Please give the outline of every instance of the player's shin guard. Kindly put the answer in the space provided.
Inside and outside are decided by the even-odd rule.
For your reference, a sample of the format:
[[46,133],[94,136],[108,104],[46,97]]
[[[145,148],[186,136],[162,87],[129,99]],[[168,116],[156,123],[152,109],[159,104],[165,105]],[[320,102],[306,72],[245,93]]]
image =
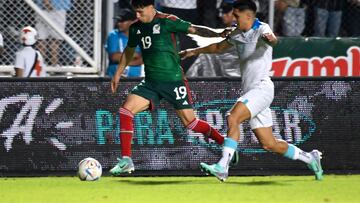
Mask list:
[[187,127],[189,129],[195,131],[193,132],[201,133],[216,141],[217,144],[222,145],[224,142],[224,138],[217,130],[212,127],[206,122],[202,120],[198,119],[195,118]]
[[131,146],[133,131],[133,121],[134,115],[128,110],[124,108],[120,108],[119,112],[120,114],[120,135],[121,149],[121,153],[123,157],[130,157],[131,155]]

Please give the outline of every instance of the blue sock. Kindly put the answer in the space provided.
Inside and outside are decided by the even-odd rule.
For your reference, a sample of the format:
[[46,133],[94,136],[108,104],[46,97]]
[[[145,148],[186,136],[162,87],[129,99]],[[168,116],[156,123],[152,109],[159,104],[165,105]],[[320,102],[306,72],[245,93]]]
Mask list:
[[283,156],[287,158],[295,160],[295,158],[296,146],[292,145],[293,144],[288,144],[288,148],[284,155]]
[[226,147],[236,150],[237,148],[237,143],[238,145],[237,141],[233,140],[235,139],[229,138],[225,138],[224,143],[224,147]]
[[313,156],[309,153],[302,150],[296,146],[292,144],[288,144],[288,149],[283,156],[290,159],[295,160],[299,160],[304,162],[305,163],[310,164],[313,160]]
[[237,146],[238,142],[231,138],[225,138],[224,143],[222,155],[222,157],[218,163],[221,166],[227,171],[229,166],[229,164],[237,148]]

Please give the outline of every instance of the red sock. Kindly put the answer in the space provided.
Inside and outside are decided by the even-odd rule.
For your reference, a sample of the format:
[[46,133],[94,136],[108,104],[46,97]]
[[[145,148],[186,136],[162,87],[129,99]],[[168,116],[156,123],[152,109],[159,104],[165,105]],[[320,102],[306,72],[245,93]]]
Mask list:
[[124,108],[120,108],[119,113],[120,111],[120,133],[121,151],[121,155],[130,157],[131,155],[131,146],[133,131],[133,119],[134,115],[128,110]]
[[187,127],[189,129],[194,131],[195,132],[205,134],[203,135],[207,136],[216,141],[217,144],[222,145],[224,141],[224,137],[215,129],[212,127],[206,122],[202,120],[198,119],[194,119]]

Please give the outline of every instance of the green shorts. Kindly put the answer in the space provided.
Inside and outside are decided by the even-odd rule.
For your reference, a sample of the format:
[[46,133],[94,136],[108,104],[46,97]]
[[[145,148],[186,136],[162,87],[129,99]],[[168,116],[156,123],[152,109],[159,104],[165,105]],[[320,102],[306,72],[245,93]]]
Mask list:
[[147,80],[143,80],[140,84],[133,88],[131,93],[142,97],[150,101],[150,110],[155,109],[159,104],[161,99],[165,99],[168,102],[173,105],[174,108],[178,110],[183,109],[187,109],[192,108],[192,101],[189,88],[188,87],[187,81],[173,81],[167,82]]

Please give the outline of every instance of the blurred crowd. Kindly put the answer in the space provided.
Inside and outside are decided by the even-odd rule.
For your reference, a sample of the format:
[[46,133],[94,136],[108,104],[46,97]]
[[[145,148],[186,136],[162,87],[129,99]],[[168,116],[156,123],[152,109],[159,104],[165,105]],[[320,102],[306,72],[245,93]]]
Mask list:
[[356,37],[360,36],[360,21],[358,20],[360,16],[360,0],[277,0],[275,3],[275,23],[274,30],[281,36],[306,36],[329,37]]
[[[360,16],[360,0],[275,0],[275,10],[274,29],[279,36],[308,36],[331,37],[356,37],[360,36],[360,21],[358,20]],[[227,25],[223,21],[223,17],[229,12],[228,8],[235,0],[155,0],[157,9],[165,13],[173,14],[194,24],[204,25],[215,28],[221,28]],[[268,23],[269,0],[254,0],[258,7],[258,17],[260,20]],[[129,0],[121,0],[117,2],[120,9],[124,8],[130,8]]]
[[[274,0],[274,32],[279,36],[294,37],[305,36],[328,37],[356,37],[360,36],[360,15],[360,0]],[[214,28],[222,28],[234,26],[235,22],[232,13],[232,4],[235,0],[155,0],[157,9],[162,12],[172,14],[193,24],[203,25]],[[109,55],[109,66],[107,70],[107,75],[112,76],[116,70],[116,66],[119,57],[126,45],[129,26],[136,20],[135,14],[131,10],[131,6],[128,0],[120,0],[115,7],[115,28],[108,36],[106,48]],[[185,72],[189,69],[193,69],[186,74],[189,76],[240,76],[236,67],[235,63],[237,63],[235,51],[230,51],[219,56],[221,58],[205,55],[200,55],[198,60],[192,58],[181,61]],[[130,77],[134,76],[137,77],[142,76],[143,71],[140,65],[141,59],[141,53],[137,51],[137,56],[132,63],[127,69],[124,76]],[[261,21],[268,22],[269,10],[269,0],[254,0],[257,5],[258,11],[257,16]],[[180,34],[180,48],[185,49],[197,46],[196,42],[184,34]]]

